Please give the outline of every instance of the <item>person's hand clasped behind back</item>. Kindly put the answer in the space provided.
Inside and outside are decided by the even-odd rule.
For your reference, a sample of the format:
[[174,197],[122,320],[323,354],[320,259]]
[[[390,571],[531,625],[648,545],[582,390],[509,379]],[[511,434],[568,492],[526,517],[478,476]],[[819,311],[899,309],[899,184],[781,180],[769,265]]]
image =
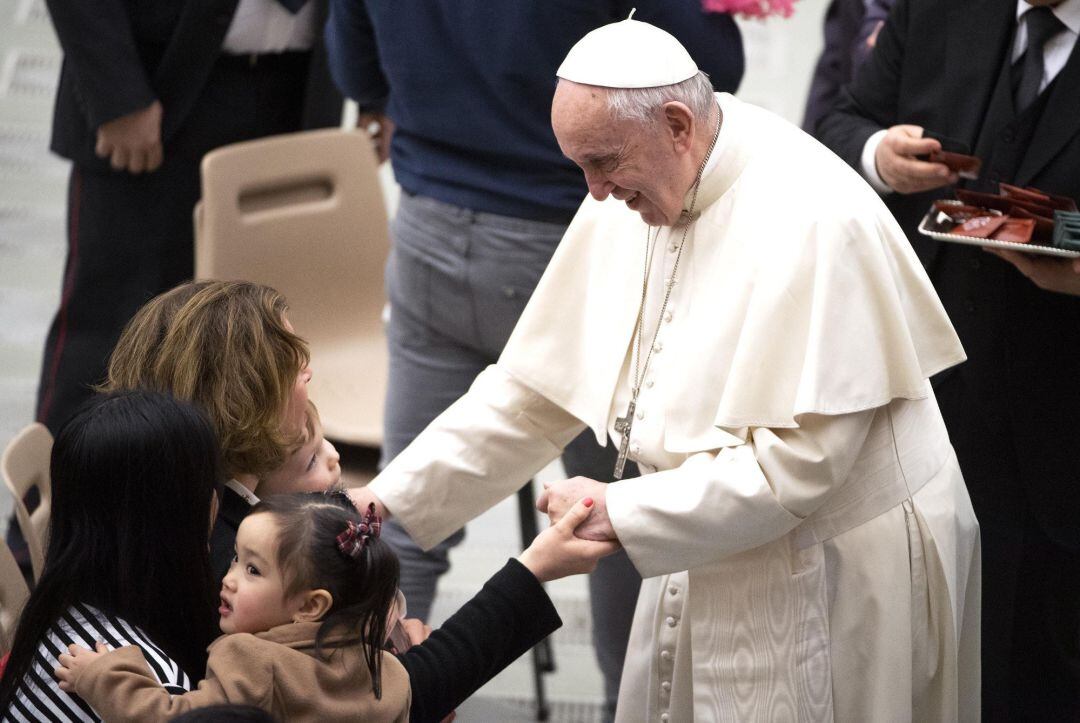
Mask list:
[[875,151],[875,164],[878,174],[884,182],[896,192],[906,194],[922,192],[957,183],[959,177],[942,163],[934,163],[916,158],[942,149],[939,140],[922,137],[924,128],[912,125],[895,125],[888,129]]
[[357,128],[368,133],[371,139],[378,163],[381,164],[389,159],[390,145],[395,128],[393,121],[385,113],[369,112],[358,114],[356,124]]
[[95,151],[98,157],[109,160],[111,166],[114,170],[121,171],[125,170],[133,174],[156,171],[163,163],[163,150],[161,132],[163,110],[160,101],[154,101],[151,105],[104,123],[98,128]]

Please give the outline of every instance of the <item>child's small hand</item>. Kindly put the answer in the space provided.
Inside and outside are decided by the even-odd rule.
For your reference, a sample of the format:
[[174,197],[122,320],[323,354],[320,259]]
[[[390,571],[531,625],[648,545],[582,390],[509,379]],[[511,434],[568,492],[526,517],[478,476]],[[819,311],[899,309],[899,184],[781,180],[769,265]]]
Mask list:
[[109,652],[109,648],[104,643],[99,641],[96,645],[96,652],[76,644],[68,645],[68,654],[60,654],[58,658],[60,665],[54,670],[54,674],[59,681],[59,689],[69,692],[73,692],[75,688],[75,683],[81,670],[101,656]]
[[589,518],[593,502],[592,498],[585,498],[577,501],[557,523],[540,533],[518,559],[541,583],[571,575],[590,572],[595,568],[599,559],[617,551],[621,547],[616,540],[586,540],[575,536],[575,529]]

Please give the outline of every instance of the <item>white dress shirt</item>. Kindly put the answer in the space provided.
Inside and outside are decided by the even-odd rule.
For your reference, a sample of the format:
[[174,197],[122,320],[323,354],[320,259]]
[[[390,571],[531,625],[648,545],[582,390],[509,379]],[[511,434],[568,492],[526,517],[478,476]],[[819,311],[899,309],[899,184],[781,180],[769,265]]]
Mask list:
[[235,479],[230,479],[225,482],[225,486],[233,491],[245,500],[250,506],[254,506],[260,502],[260,498],[252,491]]
[[316,10],[314,0],[310,0],[294,15],[275,0],[240,0],[223,43],[223,51],[228,54],[237,55],[260,54],[310,50],[314,43],[316,31]]
[[[1050,9],[1065,26],[1063,30],[1048,40],[1044,46],[1044,73],[1039,89],[1040,94],[1065,66],[1080,34],[1080,0],[1065,0]],[[892,193],[893,189],[881,178],[876,169],[876,151],[888,129],[883,129],[870,136],[865,145],[861,157],[861,172],[873,188],[883,194]],[[1024,0],[1018,0],[1016,14],[1018,25],[1014,40],[1011,56],[1011,62],[1015,63],[1023,54],[1027,47],[1027,25],[1022,20],[1023,15],[1034,7]]]

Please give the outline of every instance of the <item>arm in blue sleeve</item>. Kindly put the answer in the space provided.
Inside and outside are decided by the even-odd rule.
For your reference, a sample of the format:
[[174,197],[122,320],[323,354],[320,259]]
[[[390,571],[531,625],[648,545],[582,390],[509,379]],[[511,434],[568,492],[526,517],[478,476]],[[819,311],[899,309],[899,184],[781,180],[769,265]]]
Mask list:
[[626,3],[628,15],[631,3],[638,8],[633,19],[651,23],[669,32],[681,42],[702,71],[708,74],[715,90],[734,93],[740,84],[745,68],[744,52],[740,31],[731,15],[702,11],[701,0],[634,0]]
[[390,90],[387,80],[381,68],[374,30],[364,0],[330,0],[328,17],[325,29],[325,38],[331,74],[336,85],[345,96],[357,102],[361,111],[382,111],[385,107]]

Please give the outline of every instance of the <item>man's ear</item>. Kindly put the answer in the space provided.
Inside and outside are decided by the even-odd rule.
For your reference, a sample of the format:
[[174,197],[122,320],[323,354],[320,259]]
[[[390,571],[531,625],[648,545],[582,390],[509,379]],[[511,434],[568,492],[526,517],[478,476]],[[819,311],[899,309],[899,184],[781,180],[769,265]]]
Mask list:
[[692,112],[687,105],[678,101],[669,101],[663,105],[664,119],[676,153],[686,153],[692,148],[696,120]]
[[303,599],[299,608],[292,617],[294,623],[305,622],[315,622],[321,620],[329,610],[334,602],[332,596],[326,589],[317,589],[301,593]]

